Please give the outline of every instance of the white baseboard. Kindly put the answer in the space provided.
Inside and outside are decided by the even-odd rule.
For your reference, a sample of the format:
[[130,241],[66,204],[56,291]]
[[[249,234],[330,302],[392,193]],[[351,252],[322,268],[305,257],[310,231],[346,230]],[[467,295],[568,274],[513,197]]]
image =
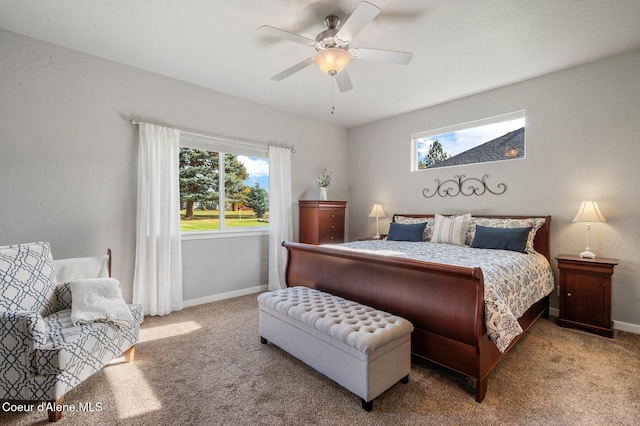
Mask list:
[[267,284],[259,286],[252,287],[235,291],[218,294],[213,295],[200,298],[183,301],[183,307],[185,308],[189,307],[213,302],[232,298],[262,292],[267,290]]
[[[636,324],[627,323],[619,321],[613,321],[613,327],[614,329],[633,333],[640,334],[640,325]],[[549,308],[550,316],[559,317],[559,308]]]
[[640,325],[636,324],[627,323],[619,321],[614,321],[614,329],[633,333],[638,334],[640,334]]

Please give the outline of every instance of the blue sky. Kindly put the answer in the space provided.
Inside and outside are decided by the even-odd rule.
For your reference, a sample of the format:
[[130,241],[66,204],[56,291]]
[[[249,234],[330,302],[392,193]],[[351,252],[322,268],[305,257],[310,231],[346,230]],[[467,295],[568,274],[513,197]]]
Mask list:
[[269,171],[269,164],[268,159],[264,158],[242,156],[238,154],[237,159],[244,164],[246,169],[249,174],[249,179],[245,180],[245,184],[252,187],[255,186],[256,182],[260,184],[260,187],[269,191],[269,179],[268,175]]

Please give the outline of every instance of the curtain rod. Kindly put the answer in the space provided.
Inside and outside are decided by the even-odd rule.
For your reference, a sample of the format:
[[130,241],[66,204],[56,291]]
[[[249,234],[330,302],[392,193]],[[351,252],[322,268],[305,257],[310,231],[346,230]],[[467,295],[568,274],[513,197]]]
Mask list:
[[[213,138],[225,141],[247,145],[252,146],[256,146],[261,148],[270,146],[269,144],[265,144],[252,142],[240,141],[221,137],[212,135],[203,134],[181,129],[178,130],[182,133],[194,136],[198,136],[208,138]],[[136,126],[140,124],[141,122],[133,119],[129,119],[129,124]],[[273,146],[279,146],[285,148],[290,149],[292,153],[296,153],[295,148],[277,145]]]

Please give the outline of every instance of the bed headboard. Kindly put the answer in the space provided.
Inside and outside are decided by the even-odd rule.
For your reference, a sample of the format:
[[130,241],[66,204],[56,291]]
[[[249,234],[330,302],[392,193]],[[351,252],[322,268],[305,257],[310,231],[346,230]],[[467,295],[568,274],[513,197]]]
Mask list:
[[[550,237],[551,215],[488,215],[478,214],[473,216],[480,217],[503,219],[511,218],[516,219],[545,218],[545,222],[536,233],[534,240],[534,248],[537,252],[543,254],[551,263]],[[427,218],[434,217],[434,214],[399,214],[397,213],[393,215],[392,221],[396,222],[396,216],[400,216],[416,218]]]

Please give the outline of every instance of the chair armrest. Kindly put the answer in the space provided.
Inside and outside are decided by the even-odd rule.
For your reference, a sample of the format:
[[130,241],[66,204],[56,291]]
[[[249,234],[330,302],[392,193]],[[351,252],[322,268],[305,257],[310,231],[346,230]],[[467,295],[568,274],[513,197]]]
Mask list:
[[56,375],[62,373],[70,363],[72,358],[71,352],[65,347],[49,347],[46,345],[36,350],[34,361],[36,370],[39,375]]
[[46,332],[44,320],[39,313],[28,311],[5,311],[0,313],[0,347],[0,358],[7,361],[0,364],[0,381],[10,380],[16,376],[27,376],[37,373],[37,368],[35,362],[35,353],[37,349],[46,344]]

